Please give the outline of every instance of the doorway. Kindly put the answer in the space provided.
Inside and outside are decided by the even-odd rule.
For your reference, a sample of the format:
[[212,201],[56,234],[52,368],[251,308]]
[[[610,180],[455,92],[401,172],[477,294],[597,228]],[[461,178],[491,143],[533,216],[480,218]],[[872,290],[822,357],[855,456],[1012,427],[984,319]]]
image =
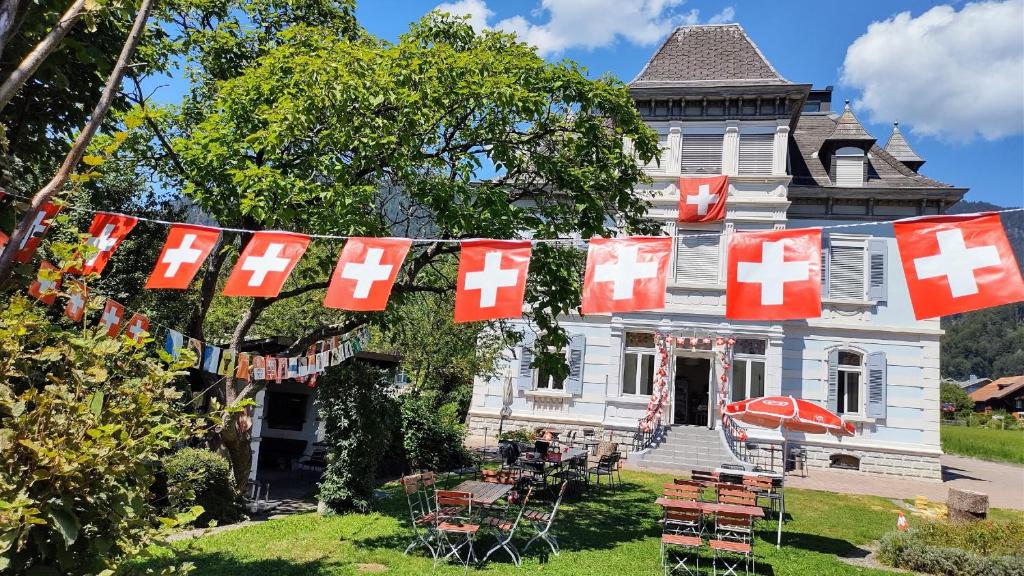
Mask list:
[[682,425],[708,426],[709,420],[711,362],[709,358],[680,356],[675,356],[674,386],[674,413],[673,424]]

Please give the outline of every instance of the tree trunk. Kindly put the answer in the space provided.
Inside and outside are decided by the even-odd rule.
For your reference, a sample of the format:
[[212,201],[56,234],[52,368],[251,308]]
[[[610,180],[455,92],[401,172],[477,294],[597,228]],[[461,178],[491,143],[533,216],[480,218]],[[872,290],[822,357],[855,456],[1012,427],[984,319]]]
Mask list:
[[21,0],[0,0],[0,56],[2,56],[3,51],[7,43],[17,30],[18,13],[21,6]]
[[5,250],[0,254],[0,287],[10,280],[15,253],[22,240],[31,228],[34,214],[60,191],[85,153],[90,142],[104,120],[118,90],[124,75],[143,34],[154,0],[142,0],[138,13],[117,61],[109,76],[103,92],[93,111],[90,119],[76,139],[63,163],[49,183],[36,193],[24,218],[14,230]]
[[[68,8],[54,27],[19,64],[0,86],[0,110],[4,109],[17,92],[35,72],[47,57],[59,48],[60,44],[64,38],[80,19],[86,4],[86,0],[75,0]],[[7,16],[6,11],[0,9],[0,19]],[[11,15],[13,25],[13,11]],[[0,27],[4,22],[0,21]]]
[[223,451],[231,464],[236,486],[239,490],[243,489],[250,476],[252,461],[252,451],[250,441],[250,435],[239,429],[240,418],[236,414],[228,416],[223,428],[221,429],[219,437]]

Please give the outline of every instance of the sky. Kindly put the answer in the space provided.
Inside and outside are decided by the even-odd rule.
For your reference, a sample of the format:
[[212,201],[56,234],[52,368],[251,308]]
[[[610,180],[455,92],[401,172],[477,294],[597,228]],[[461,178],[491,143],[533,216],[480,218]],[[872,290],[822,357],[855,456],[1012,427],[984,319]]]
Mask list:
[[569,58],[585,66],[594,77],[609,73],[625,82],[630,81],[676,25],[739,22],[772,65],[789,81],[833,87],[833,109],[840,109],[847,98],[866,129],[884,145],[896,119],[914,150],[927,161],[920,172],[947,183],[970,189],[965,199],[1011,206],[1024,206],[1024,0],[974,3],[892,2],[844,2],[792,0],[782,3],[757,1],[724,3],[674,0],[360,0],[358,10],[359,21],[371,34],[394,41],[410,24],[438,6],[447,11],[470,15],[473,26],[513,31],[551,61]]

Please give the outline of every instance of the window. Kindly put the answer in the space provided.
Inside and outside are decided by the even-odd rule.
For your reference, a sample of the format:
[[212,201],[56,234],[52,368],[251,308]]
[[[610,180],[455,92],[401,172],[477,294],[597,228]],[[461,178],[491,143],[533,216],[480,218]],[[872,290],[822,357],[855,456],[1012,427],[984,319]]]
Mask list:
[[738,173],[742,175],[749,174],[771,174],[775,135],[771,133],[744,133],[740,135],[739,148]]
[[283,430],[302,431],[305,421],[308,395],[269,391],[266,396],[265,402],[266,408],[266,422],[269,428]]
[[843,147],[836,151],[834,158],[834,182],[836,186],[843,187],[862,187],[864,180],[865,155],[862,149],[851,147]]
[[822,246],[822,297],[832,300],[857,301],[883,301],[887,299],[887,244],[885,238],[845,237],[830,236]]
[[821,101],[806,101],[803,106],[802,111],[806,113],[809,112],[820,112],[821,108]]
[[636,332],[627,332],[625,336],[625,346],[622,381],[622,395],[652,395],[655,369],[655,350],[654,335],[650,333]]
[[542,366],[536,370],[537,378],[536,385],[536,389],[562,390],[564,386],[564,378],[558,378],[554,375],[550,373]]
[[765,393],[765,354],[767,346],[767,341],[762,339],[739,338],[736,342],[733,349],[734,357],[732,369],[732,378],[731,401],[737,401],[749,398],[763,397]]
[[[676,238],[675,277],[675,282],[715,285],[719,284],[719,236],[705,236],[680,236]],[[693,234],[708,234],[707,230],[702,231],[692,231]],[[680,230],[676,234],[686,234],[690,231]]]
[[838,381],[836,414],[863,414],[862,401],[864,397],[863,391],[864,379],[863,357],[858,353],[851,351],[838,351]]
[[682,173],[691,174],[697,173],[704,174],[720,174],[722,163],[722,150],[724,137],[724,133],[710,134],[684,133],[682,139]]

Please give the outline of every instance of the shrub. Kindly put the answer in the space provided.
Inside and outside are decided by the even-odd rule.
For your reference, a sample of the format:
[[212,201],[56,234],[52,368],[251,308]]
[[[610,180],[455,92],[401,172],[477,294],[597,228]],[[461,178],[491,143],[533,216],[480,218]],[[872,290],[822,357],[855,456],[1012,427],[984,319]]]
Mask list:
[[954,417],[960,419],[968,418],[972,412],[974,407],[974,403],[965,390],[954,383],[950,382],[942,382],[940,385],[940,402],[943,404],[952,404],[954,407]]
[[391,394],[393,379],[387,371],[362,363],[355,362],[327,371],[318,384],[317,406],[324,428],[328,462],[320,484],[318,498],[325,511],[344,512],[353,510],[363,512],[370,508],[376,472],[398,428],[398,413],[397,402]]
[[141,553],[158,534],[157,511],[149,496],[161,452],[197,433],[172,384],[187,359],[168,369],[141,345],[124,338],[112,339],[94,330],[64,329],[42,317],[24,297],[14,296],[0,312],[0,574],[85,575],[117,570],[130,557]]
[[1002,524],[986,521],[974,523],[951,523],[939,522],[924,524],[906,532],[893,532],[883,537],[879,551],[879,558],[885,563],[894,567],[943,576],[996,576],[1024,574],[1024,522],[1016,521]]
[[403,442],[407,457],[412,467],[416,469],[447,470],[461,466],[469,461],[469,456],[464,444],[466,428],[459,420],[459,406],[457,402],[448,402],[436,407],[436,396],[431,393],[403,395],[401,407]]
[[511,441],[523,443],[532,443],[536,438],[535,431],[524,428],[516,430],[503,432],[498,437],[498,441]]
[[166,475],[167,492],[170,509],[175,512],[191,509],[195,506],[201,506],[205,512],[195,521],[200,524],[205,524],[210,521],[223,522],[235,522],[242,516],[237,496],[235,492],[229,463],[224,457],[208,450],[192,448],[184,448],[163,459],[163,470]]

